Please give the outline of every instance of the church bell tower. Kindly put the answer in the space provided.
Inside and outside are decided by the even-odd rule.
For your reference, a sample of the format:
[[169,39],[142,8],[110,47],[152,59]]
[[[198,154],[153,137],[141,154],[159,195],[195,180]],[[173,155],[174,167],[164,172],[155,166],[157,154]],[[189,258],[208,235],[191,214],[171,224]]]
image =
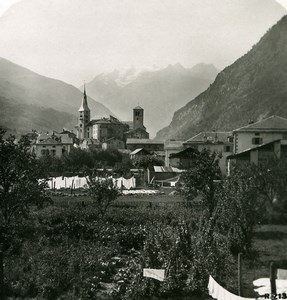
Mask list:
[[144,122],[144,109],[139,106],[138,106],[133,109],[133,129],[144,128],[145,128],[143,124]]
[[77,135],[78,139],[83,140],[81,139],[89,138],[88,131],[87,133],[88,129],[87,126],[90,121],[90,110],[88,106],[87,99],[86,89],[84,83],[84,91],[81,105],[78,111],[79,113],[78,122]]

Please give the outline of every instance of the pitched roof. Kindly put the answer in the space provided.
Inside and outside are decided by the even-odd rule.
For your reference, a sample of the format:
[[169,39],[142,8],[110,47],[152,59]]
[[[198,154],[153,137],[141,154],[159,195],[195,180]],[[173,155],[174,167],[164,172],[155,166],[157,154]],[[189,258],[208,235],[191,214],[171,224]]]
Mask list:
[[189,148],[187,148],[177,153],[174,153],[170,155],[170,158],[189,158],[193,156],[194,155],[199,153],[197,149]]
[[144,110],[142,107],[138,106],[137,106],[133,109],[136,110]]
[[161,140],[157,140],[143,139],[138,139],[128,138],[126,144],[163,144],[165,143]]
[[189,143],[228,143],[228,137],[230,137],[232,136],[232,132],[215,132],[211,131],[213,132],[202,132],[196,135],[184,142],[184,144]]
[[168,140],[166,141],[165,141],[164,145],[164,149],[178,149],[182,148],[183,144],[184,141],[174,140]]
[[228,157],[227,155],[227,159],[231,159],[242,156],[252,151],[260,149],[264,149],[268,148],[273,145],[277,142],[280,142],[280,139],[279,139],[277,140],[276,140],[263,144],[260,145],[252,148],[249,148],[241,152],[229,155]]
[[287,119],[279,116],[274,115],[267,118],[257,122],[234,130],[234,132],[262,131],[287,131]]
[[150,154],[149,151],[148,151],[143,148],[138,148],[140,149],[136,149],[129,154],[131,155],[135,155],[143,151],[144,152],[147,154]]

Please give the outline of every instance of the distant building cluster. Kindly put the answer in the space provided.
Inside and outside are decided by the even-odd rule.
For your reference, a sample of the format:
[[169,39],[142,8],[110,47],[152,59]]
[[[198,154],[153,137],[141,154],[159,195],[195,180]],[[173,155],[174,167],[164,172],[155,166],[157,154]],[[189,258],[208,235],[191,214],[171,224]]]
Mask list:
[[43,133],[39,134],[34,131],[27,136],[33,141],[32,143],[32,149],[38,158],[47,154],[54,156],[60,157],[65,153],[69,153],[73,147],[79,147],[83,149],[117,149],[129,154],[132,159],[145,155],[154,155],[162,159],[166,168],[186,169],[190,167],[192,163],[192,154],[196,151],[200,151],[206,149],[219,154],[219,165],[223,174],[230,175],[232,163],[241,164],[248,162],[256,164],[266,161],[272,157],[283,158],[287,158],[287,119],[277,116],[272,116],[255,123],[251,122],[247,125],[238,129],[228,132],[214,131],[202,132],[192,137],[185,141],[171,140],[164,141],[158,140],[151,140],[144,124],[144,109],[138,106],[133,109],[133,120],[129,121],[123,122],[112,116],[91,120],[90,115],[90,110],[88,106],[86,90],[84,90],[82,102],[78,112],[78,123],[76,127],[76,134],[71,131],[65,130],[59,133],[54,131],[49,133]]
[[81,105],[79,109],[78,123],[76,127],[77,137],[79,139],[81,148],[93,147],[97,147],[106,149],[110,148],[121,149],[126,149],[126,141],[131,138],[138,139],[149,139],[149,135],[144,125],[144,109],[138,106],[133,109],[133,121],[123,122],[112,116],[108,118],[104,118],[91,120],[90,115],[90,110],[88,106],[86,90],[84,88],[84,92]]

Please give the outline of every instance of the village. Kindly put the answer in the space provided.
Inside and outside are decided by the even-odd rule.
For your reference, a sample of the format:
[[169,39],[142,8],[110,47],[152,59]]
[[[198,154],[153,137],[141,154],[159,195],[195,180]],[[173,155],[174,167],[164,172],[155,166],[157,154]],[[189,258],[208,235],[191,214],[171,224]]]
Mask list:
[[188,0],[174,1],[62,0],[0,0],[0,295],[0,300],[235,300],[287,299],[287,84],[287,4],[285,0],[222,0],[218,1]]
[[[286,272],[287,263],[285,249],[280,242],[286,231],[286,192],[287,118],[273,115],[228,132],[220,131],[206,131],[198,133],[186,140],[164,140],[150,139],[144,123],[144,109],[137,105],[132,112],[133,121],[123,122],[113,116],[92,119],[85,87],[84,89],[75,130],[40,132],[33,130],[19,139],[12,136],[5,138],[5,131],[1,130],[1,165],[4,172],[0,177],[3,186],[2,235],[4,254],[0,250],[0,299],[11,299],[15,296],[28,297],[41,295],[44,299],[78,299],[184,299],[188,296],[195,300],[213,298],[221,300],[245,299],[259,296],[268,299],[277,294],[285,298],[287,285]],[[15,271],[14,258],[20,265],[20,271]],[[271,238],[274,246],[267,248]],[[22,259],[29,260],[27,264],[21,263]],[[26,213],[31,217],[25,222]],[[253,260],[256,253],[260,253],[257,259]],[[16,229],[19,221],[21,230]]]
[[52,157],[61,157],[65,154],[69,154],[73,148],[79,148],[85,150],[117,150],[123,155],[127,156],[132,160],[145,156],[157,158],[162,164],[153,166],[147,170],[146,184],[153,183],[168,186],[174,186],[179,179],[181,173],[192,165],[192,153],[206,149],[216,153],[219,158],[219,166],[223,176],[229,176],[231,172],[231,166],[235,164],[240,165],[248,163],[257,165],[275,157],[284,160],[287,156],[287,119],[276,115],[270,116],[254,123],[251,119],[247,125],[229,132],[219,131],[211,131],[201,132],[185,140],[165,140],[149,139],[149,135],[144,124],[144,109],[139,106],[135,107],[132,113],[133,121],[123,122],[112,116],[91,120],[91,113],[89,108],[85,88],[78,114],[78,123],[73,130],[64,129],[60,132],[53,131],[45,133],[37,133],[34,129],[28,136],[32,143],[32,151],[38,158],[48,155]]

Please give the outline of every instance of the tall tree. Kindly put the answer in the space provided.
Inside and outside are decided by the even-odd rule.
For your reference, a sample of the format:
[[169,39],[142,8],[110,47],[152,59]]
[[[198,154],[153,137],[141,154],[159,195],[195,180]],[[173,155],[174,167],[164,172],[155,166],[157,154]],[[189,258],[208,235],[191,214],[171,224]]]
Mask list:
[[29,211],[30,205],[42,205],[47,198],[45,191],[46,184],[45,180],[39,181],[40,171],[38,167],[38,163],[35,157],[31,152],[30,143],[27,138],[23,137],[18,142],[13,135],[5,139],[4,136],[5,132],[0,129],[0,225],[5,226],[10,224],[14,220],[21,216],[25,216]]

